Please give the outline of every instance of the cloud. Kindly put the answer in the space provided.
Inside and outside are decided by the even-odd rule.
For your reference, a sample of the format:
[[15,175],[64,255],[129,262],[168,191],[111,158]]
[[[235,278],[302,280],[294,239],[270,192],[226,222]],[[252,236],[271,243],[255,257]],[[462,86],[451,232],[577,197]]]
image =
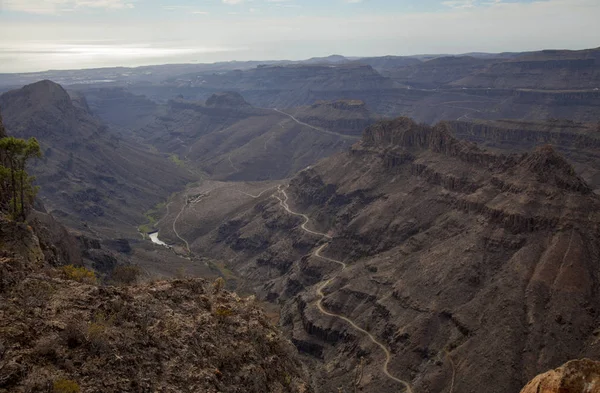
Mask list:
[[444,1],[443,0],[442,5],[452,8],[460,9],[463,8],[471,8],[475,6],[476,1],[474,0],[450,0],[448,1]]
[[225,4],[231,5],[235,5],[244,3],[245,0],[223,0],[221,1]]
[[72,11],[83,8],[108,9],[116,10],[117,9],[128,9],[134,7],[132,1],[128,0],[0,0],[0,7],[4,10],[36,14],[55,14]]

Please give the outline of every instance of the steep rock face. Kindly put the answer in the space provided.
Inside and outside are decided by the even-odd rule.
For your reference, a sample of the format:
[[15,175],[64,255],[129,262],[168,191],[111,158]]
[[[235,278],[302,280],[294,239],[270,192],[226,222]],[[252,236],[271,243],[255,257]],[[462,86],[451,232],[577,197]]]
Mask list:
[[600,189],[600,156],[597,151],[600,144],[598,124],[590,124],[559,120],[551,120],[535,122],[529,121],[500,120],[496,121],[477,121],[473,122],[459,121],[449,122],[452,134],[460,138],[475,142],[497,151],[516,153],[525,152],[544,145],[550,145],[561,154],[567,157],[573,165],[576,172],[595,190]]
[[[521,389],[535,375],[575,357],[600,357],[595,344],[599,308],[597,262],[600,257],[600,202],[567,162],[548,147],[524,155],[498,155],[452,137],[448,123],[430,127],[402,118],[371,125],[351,150],[332,157],[296,175],[286,189],[289,207],[310,217],[307,227],[332,237],[320,255],[346,263],[343,273],[337,264],[314,255],[324,237],[300,229],[304,219],[286,214],[278,200],[266,198],[222,225],[223,234],[212,247],[216,254],[236,244],[233,267],[248,278],[263,297],[283,304],[281,322],[297,346],[324,362],[323,384],[330,388],[349,385],[361,356],[365,357],[363,388],[377,393],[397,388],[381,375],[382,356],[369,340],[345,322],[323,314],[316,306],[318,288],[329,279],[322,305],[331,312],[342,314],[384,342],[391,352],[390,373],[411,383],[416,392],[445,392],[453,379],[455,391],[504,393]],[[245,247],[241,239],[255,238],[254,247]]]
[[520,393],[592,393],[600,391],[600,362],[586,359],[574,360],[567,363],[559,368],[540,375],[533,379]]
[[27,221],[36,234],[45,257],[46,263],[52,266],[71,265],[79,266],[82,265],[82,259],[80,249],[74,236],[63,226],[59,223],[49,214],[33,210],[30,214]]

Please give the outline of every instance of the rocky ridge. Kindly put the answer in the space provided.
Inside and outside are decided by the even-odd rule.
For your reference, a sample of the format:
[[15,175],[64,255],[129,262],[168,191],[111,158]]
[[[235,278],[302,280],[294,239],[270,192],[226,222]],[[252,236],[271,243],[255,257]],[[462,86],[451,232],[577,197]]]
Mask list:
[[449,122],[453,135],[466,140],[472,141],[499,152],[522,153],[543,145],[552,145],[555,150],[569,159],[577,173],[595,190],[600,189],[600,157],[597,152],[600,142],[598,135],[598,124],[582,123],[554,119],[540,122],[503,120],[493,121],[457,121]]

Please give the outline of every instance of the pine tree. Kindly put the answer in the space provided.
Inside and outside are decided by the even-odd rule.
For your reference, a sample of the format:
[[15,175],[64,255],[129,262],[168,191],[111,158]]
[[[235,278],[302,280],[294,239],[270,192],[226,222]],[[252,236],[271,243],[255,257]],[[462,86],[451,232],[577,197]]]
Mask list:
[[33,203],[37,189],[32,184],[33,178],[28,175],[26,171],[27,162],[32,158],[37,157],[41,157],[41,149],[38,142],[34,137],[27,140],[7,136],[0,116],[0,190],[2,193],[0,196],[0,209],[7,206],[14,219],[25,220],[29,208]]

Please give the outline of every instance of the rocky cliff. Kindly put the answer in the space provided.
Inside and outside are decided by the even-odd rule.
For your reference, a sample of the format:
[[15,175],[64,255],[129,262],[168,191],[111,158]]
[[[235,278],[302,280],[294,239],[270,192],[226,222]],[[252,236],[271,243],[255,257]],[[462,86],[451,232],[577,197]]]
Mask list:
[[530,121],[503,120],[493,121],[455,121],[449,123],[453,134],[460,138],[475,142],[493,150],[512,153],[524,152],[543,145],[549,145],[568,158],[578,173],[597,191],[600,187],[600,157],[597,152],[600,143],[597,124],[582,123],[555,119],[551,120],[534,122]]

